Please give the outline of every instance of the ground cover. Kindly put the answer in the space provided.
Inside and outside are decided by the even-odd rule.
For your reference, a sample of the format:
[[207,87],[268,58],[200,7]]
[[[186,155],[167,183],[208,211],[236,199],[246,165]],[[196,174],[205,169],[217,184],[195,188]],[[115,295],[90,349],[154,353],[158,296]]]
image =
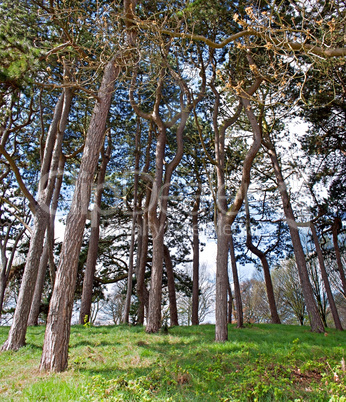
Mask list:
[[[26,346],[17,352],[8,351],[0,354],[0,400],[9,401],[206,401],[307,401],[346,401],[346,371],[345,366],[346,334],[329,328],[324,335],[310,332],[308,327],[260,324],[247,326],[243,329],[237,329],[232,325],[229,329],[229,341],[221,344],[214,342],[214,325],[170,328],[167,333],[147,335],[142,327],[114,326],[92,327],[72,326],[69,354],[69,369],[63,373],[42,373],[38,371],[45,327],[29,328]],[[9,328],[0,326],[0,344],[5,341]]]

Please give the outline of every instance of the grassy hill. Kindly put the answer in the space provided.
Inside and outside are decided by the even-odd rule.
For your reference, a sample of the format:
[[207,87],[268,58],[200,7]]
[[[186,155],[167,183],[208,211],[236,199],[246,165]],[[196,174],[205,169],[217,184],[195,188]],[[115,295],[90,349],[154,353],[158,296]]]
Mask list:
[[[261,324],[240,329],[230,326],[228,343],[219,344],[214,342],[214,325],[204,325],[197,327],[177,327],[169,329],[168,334],[147,335],[141,327],[116,326],[108,327],[94,327],[72,326],[68,368],[66,372],[58,374],[41,373],[38,369],[45,327],[29,328],[26,346],[17,352],[4,352],[0,354],[0,400],[9,401],[185,401],[244,401],[248,400],[269,401],[273,400],[312,401],[346,401],[346,379],[345,364],[346,334],[331,329],[325,334],[311,333],[307,327]],[[9,328],[0,326],[0,343],[5,341]]]

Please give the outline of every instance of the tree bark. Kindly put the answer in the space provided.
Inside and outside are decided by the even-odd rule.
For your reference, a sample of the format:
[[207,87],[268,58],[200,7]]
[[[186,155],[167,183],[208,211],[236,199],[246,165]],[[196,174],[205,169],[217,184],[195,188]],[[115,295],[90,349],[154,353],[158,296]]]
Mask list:
[[101,212],[101,202],[107,166],[111,156],[111,140],[110,136],[106,152],[102,152],[102,160],[97,179],[97,186],[95,194],[94,206],[91,215],[91,230],[85,271],[84,276],[80,310],[79,323],[82,325],[90,321],[92,299],[93,283],[98,253],[100,216]]
[[196,192],[196,197],[193,208],[192,213],[192,218],[193,240],[193,270],[192,307],[192,325],[199,325],[199,319],[198,315],[199,309],[199,235],[198,214],[200,203],[201,188],[198,178],[197,180],[199,185]]
[[[138,243],[137,260],[136,264],[137,268],[137,293],[139,301],[138,316],[138,325],[144,325],[145,308],[148,304],[147,290],[145,284],[145,274],[147,263],[149,233],[148,212],[151,195],[151,181],[147,181],[146,188],[144,208],[142,212],[142,215],[138,214],[139,239]],[[145,164],[143,170],[143,177],[147,179],[146,175],[148,172],[150,164],[150,152],[152,141],[152,131],[150,126],[148,140],[146,152]]]
[[166,268],[168,285],[169,304],[170,308],[170,326],[179,326],[178,320],[178,316],[176,298],[175,280],[174,279],[173,265],[168,247],[164,244],[164,259]]
[[341,256],[338,244],[338,232],[342,225],[341,220],[340,218],[336,217],[334,220],[332,227],[332,231],[333,241],[336,258],[338,268],[341,280],[343,291],[344,296],[346,297],[346,279],[344,270],[341,258]]
[[269,265],[266,256],[266,254],[253,245],[252,240],[251,230],[250,223],[250,216],[249,205],[247,195],[245,198],[246,220],[246,230],[247,232],[246,245],[250,251],[258,257],[259,257],[262,264],[263,269],[266,288],[268,300],[271,316],[271,320],[273,324],[280,324],[281,322],[277,310],[274,293],[272,282],[271,278]]
[[140,146],[140,139],[141,131],[140,122],[140,118],[141,117],[137,116],[137,123],[135,141],[135,155],[134,178],[134,194],[132,218],[131,237],[130,242],[129,259],[128,270],[127,291],[125,304],[124,321],[125,323],[129,323],[129,319],[131,303],[132,292],[133,286],[132,287],[133,275],[134,256],[135,236],[136,226],[137,210],[138,186],[139,178]]
[[[47,269],[48,263],[48,258],[49,248],[47,236],[45,241],[42,255],[40,261],[39,266],[34,293],[29,316],[28,321],[28,326],[38,326],[38,318],[40,313],[41,299],[42,294],[45,281],[45,277]],[[47,227],[47,231],[50,229]]]
[[231,287],[229,279],[229,275],[228,277],[228,281],[227,285],[228,289],[228,324],[231,324],[232,322],[232,309],[233,299]]
[[148,317],[146,329],[146,333],[154,333],[158,332],[161,326],[161,311],[162,289],[163,258],[164,234],[164,224],[167,211],[163,209],[161,214],[157,218],[157,210],[159,199],[159,193],[162,187],[163,169],[163,165],[165,153],[166,137],[166,131],[162,123],[159,132],[157,140],[155,166],[155,177],[152,189],[148,214],[149,222],[149,226],[152,232],[153,249],[152,266],[151,278],[149,296],[149,304]]
[[44,237],[49,217],[46,211],[39,207],[37,207],[35,215],[33,234],[30,241],[30,245],[20,289],[16,308],[8,338],[2,347],[2,350],[17,350],[25,345],[25,338],[32,299],[35,288],[38,269],[42,252]]
[[275,148],[268,135],[266,135],[264,143],[269,153],[281,196],[285,215],[289,228],[293,245],[295,257],[303,292],[312,331],[317,332],[324,332],[324,326],[319,313],[314,297],[307,269],[304,251],[302,246],[296,221],[293,212],[286,186],[282,174]]
[[233,236],[231,235],[230,234],[229,247],[231,257],[231,261],[233,280],[234,286],[235,302],[237,317],[237,328],[243,328],[244,325],[243,320],[243,309],[241,295],[239,280],[236,262],[234,249]]
[[0,281],[0,318],[2,314],[2,311],[4,300],[5,293],[7,280],[3,272],[1,272]]
[[217,216],[216,221],[217,243],[216,272],[216,276],[215,317],[215,340],[219,342],[227,341],[228,337],[227,314],[227,289],[228,267],[228,257],[229,239],[231,232],[231,226],[228,221],[227,216],[227,201],[225,187],[225,134],[226,128],[230,125],[229,121],[224,123],[219,130],[218,121],[218,117],[220,101],[220,96],[213,84],[211,86],[215,96],[215,101],[213,117],[213,124],[215,136],[215,149],[217,184]]
[[97,100],[92,114],[88,130],[79,173],[74,192],[70,210],[66,220],[65,237],[62,249],[49,311],[41,361],[40,370],[60,372],[66,369],[68,357],[68,346],[70,334],[70,327],[79,256],[91,191],[91,185],[98,160],[99,152],[103,142],[107,118],[114,89],[114,83],[120,72],[120,67],[115,65],[117,61],[113,58],[106,64]]
[[215,315],[216,319],[215,334],[215,340],[222,342],[228,340],[227,313],[227,292],[228,288],[227,284],[228,272],[228,247],[230,240],[230,232],[231,228],[229,224],[227,223],[225,215],[220,213],[218,217],[217,232],[217,260],[216,283],[216,294]]
[[72,90],[66,87],[56,106],[53,119],[47,137],[45,149],[41,169],[37,203],[35,207],[34,227],[18,298],[12,325],[6,343],[2,346],[2,350],[17,350],[25,344],[25,338],[28,320],[37,277],[41,254],[42,254],[44,238],[49,219],[49,207],[53,193],[60,156],[65,128],[67,124],[72,98]]
[[138,321],[138,325],[143,325],[144,321],[146,300],[145,295],[145,274],[147,262],[148,244],[149,237],[148,214],[148,207],[150,199],[150,189],[147,190],[146,200],[143,217],[140,225],[139,225],[141,232],[141,245],[140,249],[138,269],[137,278],[137,292],[139,300]]
[[339,316],[335,303],[333,295],[331,290],[327,272],[326,271],[322,251],[319,242],[316,230],[314,223],[310,222],[310,227],[312,234],[319,262],[322,277],[327,295],[335,326],[337,330],[343,330],[343,328]]
[[[51,253],[53,253],[54,243],[54,229],[56,212],[62,183],[65,160],[64,156],[62,154],[59,163],[58,174],[55,182],[55,186],[51,205],[49,222],[46,231],[46,238],[39,266],[35,289],[31,306],[28,322],[28,326],[34,326],[38,325],[38,319],[40,311],[41,300],[47,268],[47,264],[52,265],[52,262],[49,262]],[[54,279],[55,275],[51,273],[51,281],[52,289],[54,286]],[[52,272],[55,267],[50,267]]]

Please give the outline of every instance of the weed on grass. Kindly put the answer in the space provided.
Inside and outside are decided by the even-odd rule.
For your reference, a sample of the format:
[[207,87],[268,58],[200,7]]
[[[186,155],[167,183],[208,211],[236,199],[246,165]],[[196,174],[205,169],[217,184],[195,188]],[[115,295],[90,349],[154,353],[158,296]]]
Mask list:
[[[169,328],[168,334],[146,334],[144,328],[124,326],[98,327],[72,326],[68,370],[59,374],[38,372],[45,327],[28,328],[27,345],[17,352],[4,352],[0,354],[0,400],[9,401],[209,401],[346,401],[345,333],[329,329],[326,335],[312,333],[307,327],[259,324],[240,329],[229,326],[229,342],[214,343],[214,325]],[[8,328],[0,327],[0,342],[4,342],[8,333]]]

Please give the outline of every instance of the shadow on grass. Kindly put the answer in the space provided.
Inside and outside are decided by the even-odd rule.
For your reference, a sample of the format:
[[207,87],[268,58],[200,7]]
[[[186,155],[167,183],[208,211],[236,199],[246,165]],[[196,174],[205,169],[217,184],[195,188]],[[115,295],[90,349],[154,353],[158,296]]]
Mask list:
[[86,346],[95,347],[115,346],[119,346],[122,344],[119,342],[113,341],[115,342],[102,341],[98,342],[97,340],[92,341],[88,340],[81,340],[81,341],[74,342],[76,341],[71,341],[69,347],[72,348],[76,348]]
[[43,346],[44,345],[39,345],[31,342],[27,342],[24,346],[24,350],[26,348],[30,349],[41,350],[42,352]]

